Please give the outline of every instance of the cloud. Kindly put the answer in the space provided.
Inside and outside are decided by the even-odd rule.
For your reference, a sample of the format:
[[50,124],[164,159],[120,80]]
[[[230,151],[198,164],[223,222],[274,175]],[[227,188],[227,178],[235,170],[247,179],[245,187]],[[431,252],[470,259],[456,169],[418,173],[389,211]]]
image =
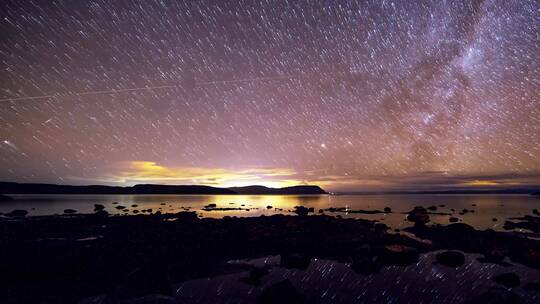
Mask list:
[[164,166],[152,161],[130,161],[118,163],[112,172],[105,174],[104,179],[110,182],[130,184],[143,183],[191,184],[197,184],[219,186],[239,186],[256,184],[277,187],[288,186],[302,183],[292,177],[297,174],[294,170],[283,168],[247,168],[237,169],[215,168],[172,166]]

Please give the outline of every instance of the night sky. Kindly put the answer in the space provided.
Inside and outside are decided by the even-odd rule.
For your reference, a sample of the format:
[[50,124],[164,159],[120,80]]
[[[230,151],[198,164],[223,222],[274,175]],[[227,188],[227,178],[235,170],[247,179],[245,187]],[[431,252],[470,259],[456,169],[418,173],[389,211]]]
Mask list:
[[0,180],[73,184],[124,184],[147,183],[202,184],[222,186],[257,184],[280,186],[308,183],[319,184],[328,190],[433,189],[517,187],[540,184],[540,5],[538,1],[299,1],[295,0],[197,1],[1,1],[0,11]]

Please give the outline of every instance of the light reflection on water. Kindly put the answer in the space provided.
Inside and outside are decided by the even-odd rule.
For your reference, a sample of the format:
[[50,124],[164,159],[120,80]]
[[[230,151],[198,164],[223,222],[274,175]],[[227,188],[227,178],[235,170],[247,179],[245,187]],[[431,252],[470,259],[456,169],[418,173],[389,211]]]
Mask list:
[[[386,207],[390,207],[394,213],[384,214],[355,214],[335,213],[347,218],[361,218],[380,221],[394,228],[400,228],[410,225],[405,220],[406,215],[401,213],[409,211],[415,206],[433,206],[446,205],[438,208],[436,212],[451,213],[451,208],[456,210],[455,215],[465,223],[470,224],[480,229],[491,228],[501,230],[505,218],[520,216],[531,213],[532,209],[540,207],[540,198],[527,195],[380,195],[358,196],[347,195],[339,196],[320,195],[302,196],[268,195],[12,195],[16,200],[0,203],[0,212],[6,213],[15,209],[26,209],[30,215],[39,215],[62,214],[64,209],[74,209],[81,213],[92,213],[95,203],[104,205],[107,211],[112,214],[125,214],[114,207],[119,205],[126,206],[129,210],[127,214],[133,214],[133,210],[152,209],[154,213],[159,210],[163,213],[175,213],[183,210],[188,207],[205,217],[219,218],[225,216],[249,216],[270,215],[281,213],[290,214],[288,211],[299,205],[310,207],[314,207],[317,214],[319,209],[325,209],[331,207],[348,207],[353,210],[382,210]],[[246,208],[251,210],[217,211],[204,212],[200,209],[209,204],[214,204],[222,208]],[[431,215],[431,221],[437,223],[448,224],[448,215]],[[476,211],[463,215],[457,215],[463,208]],[[266,208],[272,206],[271,210]],[[496,222],[491,220],[497,218]]]

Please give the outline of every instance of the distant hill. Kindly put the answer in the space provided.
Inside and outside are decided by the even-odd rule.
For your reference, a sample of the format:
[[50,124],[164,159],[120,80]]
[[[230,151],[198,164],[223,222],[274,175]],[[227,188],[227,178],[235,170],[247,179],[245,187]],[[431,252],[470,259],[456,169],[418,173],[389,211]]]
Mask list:
[[47,184],[0,182],[0,193],[7,194],[210,194],[214,195],[257,194],[279,194],[283,195],[302,194],[327,194],[324,190],[317,186],[297,186],[281,188],[270,188],[262,186],[254,186],[225,188],[197,185],[167,185],[141,184],[130,187],[109,186],[97,185],[80,186]]

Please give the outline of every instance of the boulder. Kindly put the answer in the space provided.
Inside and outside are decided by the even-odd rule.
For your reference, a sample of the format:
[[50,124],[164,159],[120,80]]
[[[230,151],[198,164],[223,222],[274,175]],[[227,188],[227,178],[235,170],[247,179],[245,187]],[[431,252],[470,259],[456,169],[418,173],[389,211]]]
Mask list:
[[416,224],[414,225],[425,225],[428,221],[429,223],[430,219],[426,209],[424,207],[418,206],[408,213],[407,220]]
[[72,214],[77,213],[77,210],[71,209],[65,209],[63,212],[66,214]]
[[449,217],[449,222],[454,223],[455,223],[459,221],[459,218],[455,217]]
[[465,261],[465,257],[464,254],[458,251],[447,251],[439,253],[436,256],[436,260],[439,264],[454,268],[458,267],[463,265]]
[[[314,209],[312,208],[307,208],[303,206],[296,206],[294,212],[300,216],[307,216],[310,211],[310,209]],[[313,212],[312,210],[311,212]]]
[[96,212],[102,210],[106,209],[105,208],[105,206],[100,204],[94,204],[94,211]]
[[389,207],[385,207],[384,210],[385,213],[389,213],[393,210]]

